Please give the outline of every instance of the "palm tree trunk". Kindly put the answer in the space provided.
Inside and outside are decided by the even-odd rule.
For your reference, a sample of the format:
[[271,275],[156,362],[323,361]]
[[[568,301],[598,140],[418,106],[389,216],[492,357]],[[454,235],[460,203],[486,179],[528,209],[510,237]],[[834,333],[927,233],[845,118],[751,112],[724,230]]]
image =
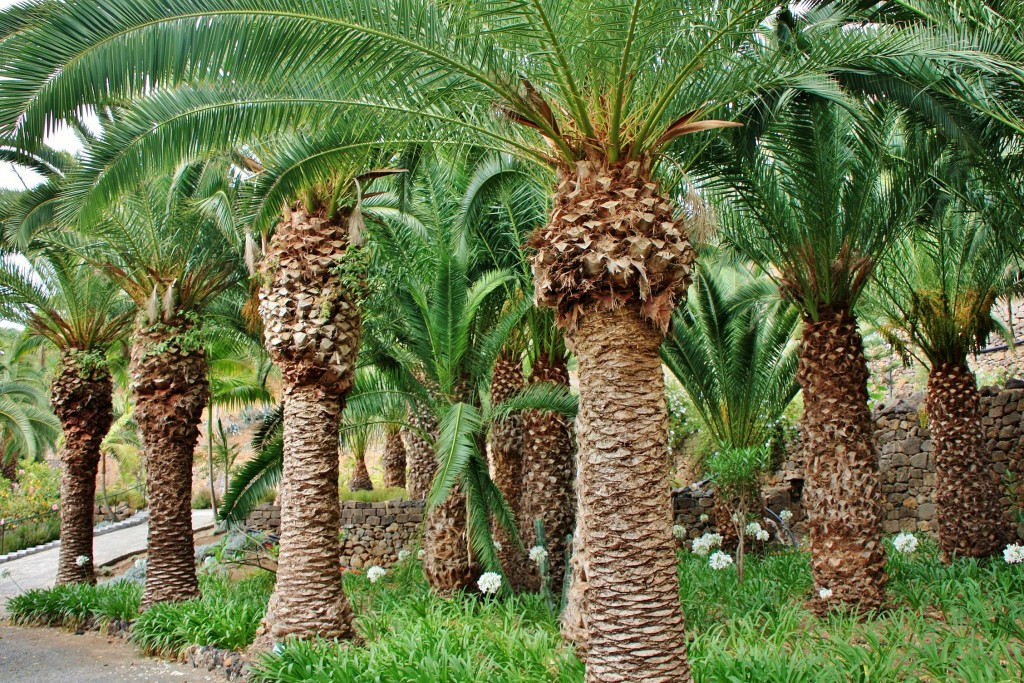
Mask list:
[[0,452],[0,461],[3,461],[0,465],[0,476],[13,483],[17,481],[18,458],[16,452],[11,454],[9,458],[3,460],[3,454]]
[[265,617],[262,635],[276,642],[292,637],[352,638],[354,633],[351,625],[353,614],[340,580],[340,506],[338,492],[338,431],[342,406],[341,400],[314,386],[297,386],[291,388],[285,401],[284,464],[280,495],[281,513],[281,532],[277,582]]
[[353,473],[347,484],[349,491],[373,491],[373,484],[366,466],[364,457],[356,457],[353,469]]
[[277,582],[254,647],[259,650],[287,638],[353,638],[352,609],[342,587],[340,574],[339,429],[345,398],[352,385],[361,332],[361,315],[349,283],[343,282],[336,269],[349,254],[347,216],[338,221],[323,219],[298,209],[277,226],[264,261],[260,303],[266,346],[281,370],[284,396],[284,464],[281,488],[281,532]]
[[112,384],[109,372],[104,368],[86,368],[76,362],[75,354],[65,351],[52,387],[51,398],[54,409],[62,424],[65,438],[60,455],[63,468],[61,482],[61,539],[56,584],[79,583],[92,584],[96,582],[93,557],[93,520],[97,471],[100,458],[100,446],[112,422]]
[[[556,596],[560,590],[565,570],[566,539],[573,531],[576,515],[576,503],[573,491],[573,483],[575,476],[575,448],[572,424],[560,414],[530,410],[523,414],[524,461],[523,470],[524,489],[522,507],[519,517],[519,531],[527,548],[536,544],[535,519],[542,519],[547,543],[549,576]],[[564,357],[560,356],[553,359],[542,353],[533,363],[529,380],[531,384],[546,382],[568,386],[569,376]],[[541,587],[537,565],[529,563],[528,590],[537,590]]]
[[583,642],[588,681],[678,682],[690,680],[672,526],[667,444],[667,414],[662,367],[658,352],[662,336],[631,306],[612,310],[597,308],[585,312],[568,337],[578,357],[580,395],[577,433],[579,442],[577,491],[578,513],[573,560],[574,582],[572,586],[576,637]]
[[389,488],[406,488],[406,452],[401,433],[397,427],[388,427],[386,437],[382,459],[382,464],[384,468],[384,487]]
[[881,541],[881,486],[866,384],[868,373],[862,340],[855,317],[846,309],[823,313],[819,321],[805,320],[798,376],[804,399],[803,427],[805,463],[804,501],[807,508],[816,601],[820,589],[832,590],[832,598],[817,605],[820,611],[841,603],[867,610],[883,605],[886,579],[884,550]]
[[425,435],[436,435],[437,424],[429,406],[417,405],[416,409],[410,416],[410,422],[413,428],[402,430],[408,464],[407,490],[410,499],[419,500],[425,499],[429,492],[437,466],[434,450]]
[[975,378],[965,361],[959,364],[948,363],[934,364],[929,375],[927,405],[930,427],[933,440],[936,474],[935,500],[937,511],[939,542],[943,556],[947,561],[955,557],[985,557],[997,554],[1008,541],[1009,521],[1000,503],[1003,493],[987,446],[979,409],[980,401]]
[[[517,520],[521,518],[523,490],[523,420],[521,414],[513,414],[492,424],[490,434],[490,465],[493,481],[501,491]],[[506,401],[522,389],[525,383],[519,358],[506,350],[500,354],[494,365],[490,391],[492,405],[498,405]],[[506,577],[514,590],[529,590],[528,580],[529,572],[526,555],[500,525],[494,524],[494,538],[500,544],[498,554]]]
[[200,595],[195,566],[191,510],[193,456],[199,436],[199,425],[209,394],[206,359],[201,347],[182,346],[192,329],[191,324],[177,321],[170,325],[136,328],[131,356],[132,387],[136,404],[135,415],[144,443],[150,516],[146,582],[142,605],[147,607],[155,603],[189,600]]
[[426,578],[431,588],[441,594],[448,594],[473,587],[477,572],[470,558],[467,533],[466,499],[456,486],[446,501],[427,511],[425,520],[423,565]]

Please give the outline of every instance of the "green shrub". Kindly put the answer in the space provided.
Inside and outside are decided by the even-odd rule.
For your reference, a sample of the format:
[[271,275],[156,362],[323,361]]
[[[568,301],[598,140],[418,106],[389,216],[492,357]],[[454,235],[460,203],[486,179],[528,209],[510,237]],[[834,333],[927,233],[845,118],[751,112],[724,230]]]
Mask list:
[[192,498],[191,505],[192,509],[210,509],[212,506],[212,499],[210,491],[208,488],[199,488],[194,491]]
[[74,584],[57,586],[53,588],[32,590],[12,597],[7,604],[6,608],[14,622],[23,625],[41,625],[77,628],[91,621],[98,626],[117,620],[129,621],[137,616],[142,593],[142,586],[133,582],[116,581],[98,586]]
[[0,519],[9,520],[50,513],[54,505],[59,503],[60,474],[58,470],[42,462],[20,461],[18,469],[18,481],[12,482],[0,476]]
[[344,501],[346,500],[366,502],[379,502],[397,499],[407,499],[407,494],[406,489],[402,488],[380,488],[369,491],[349,491],[346,487],[342,486],[340,490],[340,500]]
[[60,520],[58,511],[53,511],[40,517],[21,521],[4,520],[3,530],[0,536],[0,554],[9,554],[25,548],[29,548],[50,542],[59,538],[60,528]]

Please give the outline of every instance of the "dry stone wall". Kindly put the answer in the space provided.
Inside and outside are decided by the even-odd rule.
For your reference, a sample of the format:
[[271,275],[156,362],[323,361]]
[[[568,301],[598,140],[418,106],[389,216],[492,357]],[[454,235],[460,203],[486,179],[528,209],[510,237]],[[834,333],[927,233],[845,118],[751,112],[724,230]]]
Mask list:
[[[420,500],[395,500],[377,502],[341,501],[341,524],[343,533],[341,557],[342,567],[361,569],[376,565],[386,568],[397,562],[399,551],[410,550],[417,546],[423,519],[424,502]],[[263,504],[253,509],[246,521],[246,527],[278,533],[280,529],[280,508],[275,504]]]

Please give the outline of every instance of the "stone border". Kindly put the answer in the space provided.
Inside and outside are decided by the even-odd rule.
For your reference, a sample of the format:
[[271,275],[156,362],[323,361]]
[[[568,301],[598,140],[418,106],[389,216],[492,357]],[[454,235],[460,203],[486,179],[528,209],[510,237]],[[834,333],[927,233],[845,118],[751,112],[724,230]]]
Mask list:
[[[96,526],[93,533],[94,538],[99,536],[142,524],[149,520],[149,511],[142,511],[126,519],[115,523],[104,522]],[[4,555],[0,555],[0,564],[15,560],[59,547],[61,541],[59,539],[43,544],[23,549]]]

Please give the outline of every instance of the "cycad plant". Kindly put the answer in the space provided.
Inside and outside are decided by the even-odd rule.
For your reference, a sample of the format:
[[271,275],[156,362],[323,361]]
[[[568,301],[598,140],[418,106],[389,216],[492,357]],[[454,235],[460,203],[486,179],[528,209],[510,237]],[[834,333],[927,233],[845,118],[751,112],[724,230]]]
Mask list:
[[822,609],[841,603],[872,609],[884,603],[885,560],[881,537],[881,487],[866,385],[868,370],[854,309],[878,261],[916,219],[921,203],[922,170],[895,161],[890,151],[900,131],[898,116],[884,111],[860,121],[836,105],[804,99],[772,123],[756,140],[734,145],[718,178],[731,204],[720,212],[729,240],[775,279],[783,296],[797,307],[803,318],[798,379],[803,390],[804,498],[809,517],[812,559],[816,593],[828,588],[834,598]]
[[897,244],[878,270],[867,306],[883,334],[907,355],[919,355],[929,368],[927,406],[936,470],[935,498],[940,546],[944,557],[986,557],[999,553],[1007,542],[1008,520],[1000,502],[1003,496],[1001,481],[993,467],[981,418],[978,388],[967,355],[984,347],[994,332],[1013,338],[992,313],[998,299],[1023,291],[1019,258],[1014,252],[1015,228],[991,225],[959,199],[940,191],[927,217],[906,240]]

